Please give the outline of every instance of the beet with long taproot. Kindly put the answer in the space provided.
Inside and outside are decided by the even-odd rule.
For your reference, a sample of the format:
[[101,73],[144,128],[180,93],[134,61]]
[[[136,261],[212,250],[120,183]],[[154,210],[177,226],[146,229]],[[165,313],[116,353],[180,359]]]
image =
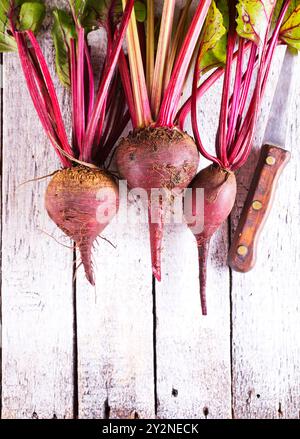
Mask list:
[[163,189],[170,193],[185,189],[196,174],[199,161],[199,155],[195,144],[192,138],[187,134],[176,128],[171,129],[162,127],[148,127],[143,129],[137,129],[131,132],[128,137],[121,140],[117,149],[116,156],[116,162],[121,177],[126,179],[130,188],[142,188],[148,192],[149,204],[149,223],[152,265],[153,273],[157,280],[161,280],[161,254],[164,220],[163,206],[161,205],[160,212],[156,212],[155,219],[151,208],[151,189]]
[[[197,242],[199,262],[199,275],[201,304],[203,316],[207,314],[206,293],[206,282],[207,262],[210,240],[212,236],[228,217],[233,207],[235,200],[237,187],[234,173],[223,169],[215,165],[210,165],[198,173],[189,186],[193,190],[187,193],[186,198],[186,202],[192,206],[192,211],[194,218],[203,216],[203,227],[201,232],[195,228],[195,222],[201,223],[200,219],[192,222],[188,219],[188,224],[195,236]],[[196,193],[197,189],[204,189],[204,194],[203,205]],[[187,199],[192,196],[192,200]]]

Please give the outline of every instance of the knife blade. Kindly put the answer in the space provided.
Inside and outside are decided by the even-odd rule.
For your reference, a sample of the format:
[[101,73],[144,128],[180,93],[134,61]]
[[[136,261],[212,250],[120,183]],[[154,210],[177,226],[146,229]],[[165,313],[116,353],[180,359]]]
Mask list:
[[294,74],[298,61],[298,56],[287,49],[283,61],[264,136],[263,144],[258,162],[250,187],[231,246],[228,257],[228,262],[232,269],[241,272],[247,272],[254,267],[256,260],[259,237],[265,223],[272,207],[278,181],[281,174],[290,157],[290,153],[287,149],[286,140],[288,132],[289,110],[294,80]]
[[286,141],[288,131],[289,113],[291,97],[293,91],[294,75],[293,76],[294,68],[297,64],[298,58],[297,54],[292,53],[288,48],[286,51],[280,73],[273,100],[271,106],[270,112],[263,140],[263,144],[266,144],[280,147],[285,149],[287,148]]

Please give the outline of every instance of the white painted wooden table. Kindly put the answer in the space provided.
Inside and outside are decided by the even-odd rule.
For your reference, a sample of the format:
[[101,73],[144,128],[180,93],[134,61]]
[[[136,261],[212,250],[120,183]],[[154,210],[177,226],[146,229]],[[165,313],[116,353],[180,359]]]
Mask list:
[[[2,183],[2,418],[155,418],[300,418],[300,255],[300,212],[299,208],[300,162],[299,140],[300,136],[300,73],[291,108],[290,132],[288,142],[292,149],[292,159],[282,176],[273,211],[263,232],[256,269],[246,275],[231,272],[226,265],[226,255],[229,244],[229,235],[234,228],[247,191],[265,126],[283,51],[278,50],[259,121],[253,154],[246,165],[238,174],[239,192],[235,209],[230,220],[214,238],[210,254],[208,281],[208,317],[201,317],[198,290],[198,273],[196,249],[193,236],[184,226],[166,230],[163,255],[163,282],[152,284],[147,226],[130,227],[110,225],[104,234],[117,248],[101,241],[95,256],[97,280],[95,289],[88,285],[80,268],[73,284],[73,252],[68,241],[48,218],[43,205],[46,180],[18,187],[24,181],[51,173],[59,166],[55,154],[45,137],[32,105],[21,74],[17,55],[4,55],[4,78],[2,117],[3,178]],[[208,142],[212,144],[216,122],[216,105],[220,98],[220,83],[205,99],[199,111],[206,121],[202,128]],[[68,118],[69,98],[56,81],[64,114]],[[53,51],[48,38],[43,44],[43,49],[52,67]],[[64,246],[60,245],[49,235],[53,235]]]

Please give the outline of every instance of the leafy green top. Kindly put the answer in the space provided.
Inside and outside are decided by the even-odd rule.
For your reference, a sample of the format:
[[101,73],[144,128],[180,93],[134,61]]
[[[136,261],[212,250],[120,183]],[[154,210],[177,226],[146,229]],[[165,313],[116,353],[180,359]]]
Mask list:
[[242,37],[251,40],[257,44],[258,46],[263,44],[267,35],[272,16],[276,2],[276,0],[239,0],[237,4],[238,17],[237,18],[237,32]]
[[8,21],[8,15],[10,6],[9,1],[10,0],[0,0],[0,51],[2,52],[11,51],[15,51],[17,47],[14,39],[8,32],[9,28]]
[[300,50],[300,0],[293,0],[288,11],[286,15],[285,20],[280,30],[280,37],[281,41],[285,43],[291,47],[295,49]]
[[[113,14],[113,18],[117,20],[122,17],[123,11],[121,0],[111,1],[113,0],[68,0],[72,14],[64,10],[56,8],[53,12],[54,20],[52,31],[52,36],[55,48],[55,59],[57,74],[62,84],[66,87],[70,87],[70,67],[69,62],[70,60],[69,53],[71,49],[70,44],[71,39],[77,40],[76,26],[83,28],[88,33],[101,27],[107,19],[110,12]],[[135,1],[135,11],[139,21],[144,21],[146,17],[146,6],[140,1]]]
[[[226,51],[229,17],[228,0],[213,0],[208,14],[201,38],[198,62],[200,75],[212,68],[224,65],[226,61]],[[268,35],[268,30],[272,22],[274,27],[276,23],[285,0],[238,0],[236,7],[236,31],[238,35],[253,42],[258,45],[263,44],[264,40]],[[291,0],[290,5],[286,14],[283,24],[280,29],[279,39],[283,43],[294,49],[300,50],[300,0]]]
[[[87,31],[90,31],[98,28],[101,22],[105,21],[108,13],[113,9],[113,13],[114,17],[120,17],[123,12],[122,4],[122,0],[114,0],[116,1],[108,0],[68,0],[74,17],[77,23]],[[141,1],[135,1],[135,12],[137,20],[143,22],[146,18],[146,8],[145,4]]]
[[209,10],[202,35],[199,56],[199,73],[204,73],[210,69],[210,68],[225,64],[226,60],[226,49],[228,25],[228,6],[226,0],[213,1]]
[[74,22],[72,18],[66,11],[58,9],[53,10],[54,21],[52,31],[52,36],[54,44],[55,50],[55,61],[57,73],[60,80],[62,84],[66,87],[70,87],[70,73],[69,59],[68,52],[70,48],[70,43],[71,39],[76,39],[76,35],[75,26]]
[[[22,0],[17,0],[13,2],[10,0],[0,0],[0,52],[16,51],[17,49],[16,43],[11,33],[9,18],[13,20],[18,30],[31,30],[36,33],[40,28],[45,17],[45,6],[43,0],[34,0],[30,1]],[[12,17],[9,17],[10,13]]]

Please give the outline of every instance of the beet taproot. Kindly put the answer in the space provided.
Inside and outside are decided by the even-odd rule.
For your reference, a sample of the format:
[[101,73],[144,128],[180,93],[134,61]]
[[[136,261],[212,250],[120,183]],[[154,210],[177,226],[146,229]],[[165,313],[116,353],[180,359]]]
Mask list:
[[146,128],[133,130],[126,138],[121,139],[116,152],[116,161],[119,172],[122,178],[126,179],[127,183],[130,188],[142,188],[148,192],[149,225],[152,263],[153,274],[157,280],[161,280],[161,252],[164,222],[164,213],[161,205],[161,212],[155,213],[155,220],[151,214],[151,189],[164,189],[171,194],[175,190],[181,190],[186,188],[196,174],[199,161],[199,156],[196,145],[191,137],[187,134],[176,128],[171,129],[163,127],[148,127]]
[[[201,306],[203,315],[207,315],[206,292],[207,262],[210,240],[212,236],[227,218],[232,210],[235,200],[237,187],[234,173],[223,169],[215,165],[210,165],[199,172],[190,184],[192,191],[187,194],[187,202],[191,202],[192,208],[192,212],[194,216],[203,215],[203,226],[202,231],[196,230],[194,221],[188,224],[192,231],[197,241],[199,264],[199,275]],[[198,205],[196,193],[196,189],[204,189],[204,196],[203,205]],[[188,197],[192,197],[192,200],[188,200]]]
[[92,250],[94,242],[111,220],[113,215],[117,212],[118,206],[118,187],[113,177],[106,171],[96,168],[90,168],[83,166],[75,166],[77,167],[66,168],[56,172],[48,185],[45,196],[45,206],[50,217],[63,232],[74,241],[80,252],[87,279],[93,286],[95,283],[92,266]]

